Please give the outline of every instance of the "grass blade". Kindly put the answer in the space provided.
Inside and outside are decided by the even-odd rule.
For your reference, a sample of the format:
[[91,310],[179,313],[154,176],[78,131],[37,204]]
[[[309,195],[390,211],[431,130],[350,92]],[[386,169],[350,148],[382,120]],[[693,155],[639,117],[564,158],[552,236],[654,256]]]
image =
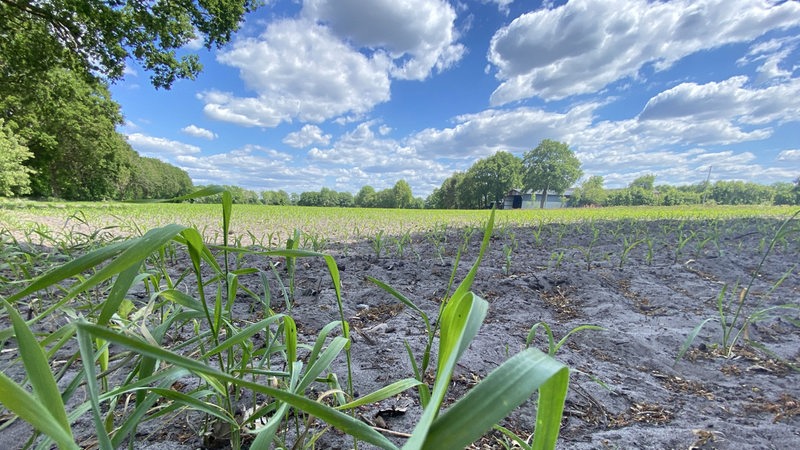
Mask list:
[[568,386],[569,368],[543,352],[532,348],[519,353],[508,360],[492,372],[461,399],[439,417],[432,426],[422,449],[463,448],[478,439],[495,424],[504,418],[515,408],[523,403],[539,388],[540,393],[533,448],[555,448],[560,426],[561,415]]
[[42,407],[47,410],[61,431],[71,438],[71,432],[64,404],[59,390],[50,368],[44,349],[40,346],[33,333],[14,307],[4,300],[0,301],[7,311],[12,322],[19,349],[19,353],[38,403],[39,401]]

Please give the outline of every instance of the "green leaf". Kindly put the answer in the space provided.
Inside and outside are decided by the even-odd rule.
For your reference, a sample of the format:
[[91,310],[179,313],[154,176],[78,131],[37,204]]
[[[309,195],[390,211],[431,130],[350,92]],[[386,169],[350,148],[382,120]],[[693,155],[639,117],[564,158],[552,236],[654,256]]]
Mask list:
[[[5,300],[0,299],[0,303],[5,307],[12,322],[19,349],[19,353],[22,360],[36,399],[35,401],[48,411],[48,416],[52,418],[64,434],[71,437],[71,432],[64,404],[56,382],[51,370],[43,348],[39,344],[32,332],[15,308]],[[52,432],[51,426],[47,431]],[[23,400],[18,397],[18,401]]]
[[488,430],[529,398],[538,388],[540,392],[533,448],[555,448],[568,385],[569,373],[568,367],[537,349],[527,349],[514,356],[498,367],[441,415],[433,424],[424,443],[423,449],[448,449],[463,448],[478,439]]
[[411,436],[403,448],[409,450],[416,450],[421,449],[427,437],[428,432],[436,417],[452,377],[452,373],[459,358],[477,333],[488,309],[488,303],[470,292],[460,297],[450,299],[442,314],[441,321],[441,332],[439,352],[439,363],[433,390],[429,402]]
[[80,450],[80,448],[74,441],[70,429],[64,429],[60,421],[53,416],[48,408],[33,395],[18,385],[5,374],[0,371],[0,402],[10,411],[17,415],[38,430],[53,439],[61,449]]
[[[100,449],[105,450],[113,450],[113,446],[110,438],[105,428],[104,420],[101,416],[101,412],[99,398],[100,393],[97,383],[94,349],[93,349],[91,336],[84,330],[78,327],[77,333],[83,368],[85,375],[88,396],[92,409],[92,415],[96,431],[96,435]],[[85,319],[79,319],[79,323],[83,322],[86,323]]]
[[359,420],[349,416],[330,407],[319,403],[302,396],[235,377],[194,359],[182,356],[165,349],[87,322],[76,323],[77,327],[91,333],[94,337],[98,337],[125,347],[147,356],[167,362],[195,373],[210,381],[233,384],[245,389],[271,396],[311,415],[350,435],[384,449],[397,449],[393,443]]
[[395,382],[348,403],[337,407],[337,409],[343,410],[355,408],[361,406],[378,402],[391,397],[423,383],[413,378],[406,378]]

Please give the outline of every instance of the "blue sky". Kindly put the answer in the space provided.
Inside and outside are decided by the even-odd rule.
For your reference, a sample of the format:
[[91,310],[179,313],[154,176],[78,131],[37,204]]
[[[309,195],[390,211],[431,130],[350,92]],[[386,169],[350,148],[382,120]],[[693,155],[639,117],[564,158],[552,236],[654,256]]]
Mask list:
[[131,62],[124,80],[112,85],[113,98],[120,103],[127,122],[120,129],[140,154],[169,162],[186,170],[196,184],[232,184],[255,190],[317,191],[323,187],[356,193],[365,184],[382,190],[405,178],[417,196],[426,196],[454,172],[468,169],[476,160],[504,149],[520,156],[546,138],[566,142],[581,161],[585,176],[602,175],[607,187],[622,187],[641,175],[656,174],[656,184],[690,184],[704,181],[711,166],[711,179],[753,181],[768,184],[800,177],[800,2],[767,0],[681,0],[650,2],[643,0],[572,0],[567,2],[510,0],[314,0],[272,1],[247,17],[236,37],[222,49],[209,51],[194,41],[181,50],[198,54],[205,69],[196,81],[179,80],[171,90],[154,90],[145,71]]

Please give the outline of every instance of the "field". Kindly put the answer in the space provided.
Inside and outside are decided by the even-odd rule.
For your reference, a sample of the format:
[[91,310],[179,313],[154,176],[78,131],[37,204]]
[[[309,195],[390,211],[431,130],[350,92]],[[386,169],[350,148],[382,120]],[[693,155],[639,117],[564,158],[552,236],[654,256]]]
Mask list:
[[[0,314],[2,401],[21,416],[36,403],[51,414],[38,426],[82,448],[180,449],[246,447],[274,432],[274,448],[352,448],[358,435],[358,448],[462,448],[529,448],[538,418],[536,448],[561,422],[557,448],[797,448],[800,437],[800,257],[800,220],[793,209],[748,207],[584,209],[549,211],[497,211],[490,235],[483,236],[491,211],[403,211],[287,207],[153,204],[54,204],[8,203],[0,211],[0,294],[8,303]],[[0,416],[0,448],[24,448],[33,428],[6,410]],[[557,396],[568,377],[562,417]]]

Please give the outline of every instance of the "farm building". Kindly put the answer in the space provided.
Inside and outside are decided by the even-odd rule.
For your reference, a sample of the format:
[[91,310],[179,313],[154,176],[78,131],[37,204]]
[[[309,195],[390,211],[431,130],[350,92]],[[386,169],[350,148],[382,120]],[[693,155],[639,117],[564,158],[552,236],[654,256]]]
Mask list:
[[[542,191],[535,192],[512,189],[505,197],[502,205],[502,209],[534,209],[539,208],[542,197]],[[548,192],[545,204],[545,208],[549,209],[556,208],[560,208],[565,206],[572,194],[573,189],[567,189],[562,195],[554,192]]]

